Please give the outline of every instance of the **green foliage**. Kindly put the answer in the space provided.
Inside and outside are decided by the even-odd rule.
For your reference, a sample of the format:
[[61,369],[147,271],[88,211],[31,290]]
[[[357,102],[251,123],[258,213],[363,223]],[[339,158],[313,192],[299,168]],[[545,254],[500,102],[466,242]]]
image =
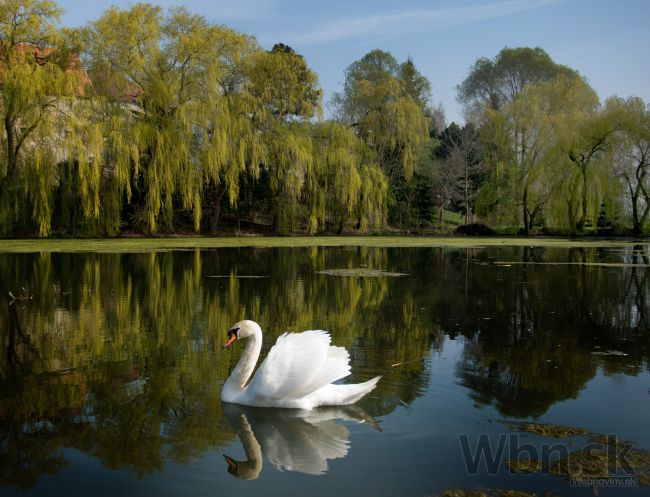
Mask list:
[[454,212],[446,210],[442,210],[442,220],[449,223],[456,224],[462,224],[464,220],[463,216],[461,214]]
[[475,202],[478,190],[485,180],[483,153],[480,142],[478,131],[472,123],[468,123],[462,128],[455,123],[451,123],[448,127],[443,130],[438,137],[438,146],[434,149],[433,154],[436,160],[440,182],[437,186],[435,194],[438,200],[438,206],[440,210],[440,220],[444,221],[443,208],[452,205],[465,212],[464,221],[466,225],[474,221],[475,207]]
[[62,156],[75,166],[75,178],[82,216],[89,219],[98,219],[99,172],[102,165],[101,138],[86,101],[82,98],[87,90],[87,79],[78,57],[69,51],[69,33],[56,30],[55,24],[59,18],[60,10],[53,2],[42,0],[5,0],[0,5],[0,114],[4,125],[0,140],[0,232],[11,233],[14,225],[28,225],[40,236],[46,236],[50,232],[53,200],[56,186],[57,166]]
[[415,69],[410,60],[401,67],[391,54],[378,50],[373,50],[347,68],[343,91],[333,96],[333,105],[339,120],[355,129],[358,134],[375,156],[379,165],[392,183],[401,173],[407,181],[412,177],[415,165],[423,148],[428,142],[428,122],[425,111],[426,100],[429,89],[428,83]]
[[606,101],[605,106],[610,113],[617,116],[618,128],[611,139],[612,145],[608,150],[607,161],[610,165],[610,171],[618,181],[611,181],[606,183],[609,187],[606,198],[609,217],[616,219],[622,217],[619,213],[627,208],[631,211],[632,232],[639,235],[645,231],[650,210],[650,179],[648,174],[650,170],[650,109],[640,98],[632,97],[625,100],[618,98],[611,98]]
[[525,47],[510,48],[506,47],[492,60],[484,57],[477,59],[466,78],[457,87],[458,100],[463,104],[469,115],[481,114],[484,107],[497,111],[510,102],[529,85],[553,80],[558,76],[564,76],[570,79],[579,77],[577,72],[565,66],[555,63],[545,51],[538,47],[533,48]]
[[[343,91],[334,95],[332,103],[338,121],[352,128],[365,145],[370,161],[377,164],[387,178],[391,200],[390,220],[402,226],[417,224],[422,218],[412,210],[419,193],[428,188],[429,167],[423,159],[431,142],[429,135],[429,121],[427,105],[430,93],[430,83],[416,69],[411,59],[401,64],[388,52],[373,50],[347,68]],[[410,183],[415,173],[418,177],[415,185]]]
[[142,2],[125,9],[111,7],[83,29],[58,29],[60,8],[50,0],[0,0],[0,227],[0,236],[116,236],[126,230],[150,234],[174,231],[221,234],[223,221],[256,231],[318,232],[380,231],[389,223],[400,228],[431,229],[445,222],[445,210],[463,213],[467,223],[477,214],[485,221],[522,227],[526,231],[540,225],[580,232],[600,220],[641,234],[650,215],[647,174],[648,113],[642,100],[610,99],[601,107],[594,92],[574,70],[557,64],[540,48],[505,48],[493,59],[479,58],[457,91],[473,124],[444,128],[444,112],[430,109],[431,85],[409,58],[400,64],[390,53],[375,49],[347,67],[343,89],[332,98],[333,121],[323,120],[322,93],[317,76],[294,49],[280,42],[264,51],[253,37],[213,23],[182,8],[166,9]]
[[[480,123],[486,161],[490,168],[489,183],[479,192],[479,213],[500,224],[519,224],[526,234],[539,223],[570,231],[581,231],[590,225],[594,227],[604,198],[612,214],[622,189],[612,186],[608,180],[607,154],[613,134],[620,127],[621,113],[610,106],[601,107],[594,91],[574,70],[555,64],[542,49],[503,49],[494,60],[479,59],[465,81],[458,87],[459,99]],[[619,207],[617,217],[623,212]]]

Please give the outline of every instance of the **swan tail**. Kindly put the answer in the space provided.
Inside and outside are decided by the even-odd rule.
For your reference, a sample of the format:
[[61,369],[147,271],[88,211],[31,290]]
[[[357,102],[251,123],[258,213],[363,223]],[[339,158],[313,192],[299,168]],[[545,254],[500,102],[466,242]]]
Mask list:
[[353,384],[331,384],[325,386],[313,393],[314,407],[330,405],[347,405],[355,403],[375,388],[381,376],[376,377],[363,383]]

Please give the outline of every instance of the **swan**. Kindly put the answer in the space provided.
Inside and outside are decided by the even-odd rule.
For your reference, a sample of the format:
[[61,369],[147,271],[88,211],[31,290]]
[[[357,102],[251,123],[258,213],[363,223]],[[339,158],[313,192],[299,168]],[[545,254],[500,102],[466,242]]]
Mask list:
[[333,384],[333,382],[350,375],[349,354],[345,348],[330,345],[331,339],[329,333],[321,330],[310,330],[299,333],[285,333],[279,337],[247,386],[259,357],[262,343],[262,330],[256,322],[249,320],[236,322],[227,332],[227,339],[223,345],[224,350],[238,339],[248,339],[242,356],[223,386],[220,399],[225,402],[260,407],[274,407],[293,408],[309,410],[319,406],[347,405],[354,403],[375,388],[380,376],[359,384]]

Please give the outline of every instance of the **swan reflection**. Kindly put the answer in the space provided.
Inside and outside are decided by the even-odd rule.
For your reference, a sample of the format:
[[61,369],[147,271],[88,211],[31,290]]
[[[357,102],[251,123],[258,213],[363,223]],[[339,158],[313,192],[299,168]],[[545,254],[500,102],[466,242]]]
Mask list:
[[244,449],[246,460],[238,461],[224,454],[228,472],[240,479],[251,480],[258,478],[263,466],[263,456],[276,469],[282,471],[292,471],[313,475],[322,475],[328,471],[328,460],[346,457],[349,449],[349,429],[335,421],[339,420],[366,423],[379,431],[379,424],[358,406],[345,406],[321,408],[310,410],[297,410],[248,407],[235,404],[223,403],[223,411],[231,426],[236,430]]

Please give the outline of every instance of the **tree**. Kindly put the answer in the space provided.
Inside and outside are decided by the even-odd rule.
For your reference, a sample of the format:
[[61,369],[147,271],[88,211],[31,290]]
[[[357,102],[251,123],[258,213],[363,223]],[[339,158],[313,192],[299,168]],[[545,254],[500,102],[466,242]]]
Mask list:
[[202,194],[202,206],[207,212],[209,220],[208,233],[217,234],[223,198],[227,198],[227,202],[231,207],[240,200],[241,185],[258,179],[260,172],[259,164],[264,160],[266,152],[264,141],[251,116],[256,116],[264,112],[261,103],[250,95],[247,89],[250,58],[261,50],[254,38],[220,27],[216,36],[214,49],[216,58],[212,63],[219,66],[217,91],[207,104],[208,108],[207,125],[202,131],[203,135],[198,145],[201,150],[199,165],[203,168],[204,187]]
[[428,141],[428,129],[429,123],[425,111],[429,89],[426,79],[419,74],[410,60],[400,66],[392,55],[380,50],[373,50],[347,68],[343,91],[334,95],[332,103],[337,119],[353,128],[374,154],[377,162],[392,185],[401,174],[408,181],[412,177],[415,165]]
[[[590,112],[597,101],[595,93],[582,79],[561,77],[555,80],[527,86],[515,99],[498,110],[490,109],[486,111],[483,133],[492,141],[495,165],[492,181],[500,186],[519,208],[524,233],[528,234],[533,227],[537,216],[543,212],[547,204],[553,197],[560,199],[573,198],[566,190],[566,185],[572,185],[570,165],[566,163],[561,147],[565,127],[571,117]],[[564,192],[560,195],[553,195],[558,190]]]
[[461,163],[450,155],[438,160],[436,169],[437,179],[433,193],[433,200],[438,210],[438,222],[441,226],[443,222],[443,213],[446,208],[459,201],[461,197],[462,186],[459,180],[462,173]]
[[623,113],[621,124],[621,128],[616,134],[612,148],[612,168],[615,175],[622,179],[627,190],[629,206],[632,217],[632,232],[637,235],[642,234],[650,211],[650,180],[648,176],[650,165],[650,111],[641,98],[631,97],[626,100],[613,97],[606,102],[606,108],[619,107]]
[[473,124],[469,123],[462,127],[452,122],[439,136],[439,145],[435,153],[439,161],[439,168],[441,179],[452,187],[447,196],[443,194],[448,200],[445,204],[452,200],[460,200],[465,214],[465,223],[468,224],[473,221],[474,209],[474,202],[479,188],[484,179],[483,177],[484,165],[482,159],[482,153],[480,149],[478,132]]
[[569,172],[567,183],[570,187],[568,209],[569,226],[578,231],[583,230],[588,220],[595,221],[601,206],[602,195],[600,186],[608,180],[606,161],[606,153],[615,132],[620,128],[621,110],[614,106],[600,107],[596,93],[591,90],[581,95],[577,93],[566,96],[569,100],[577,103],[573,108],[575,112],[564,112],[561,120],[557,121],[556,132],[558,139],[558,147],[568,160],[569,167],[573,168],[573,173]]
[[[540,48],[505,48],[492,60],[485,58],[478,59],[466,78],[457,88],[459,101],[463,104],[468,115],[480,124],[488,162],[491,168],[491,184],[484,189],[481,203],[492,208],[505,200],[517,206],[521,217],[515,215],[511,220],[523,223],[523,232],[528,233],[558,184],[556,175],[548,174],[549,168],[558,166],[563,159],[552,155],[566,143],[564,135],[571,134],[587,114],[594,111],[598,104],[596,95],[576,71],[553,62],[549,55]],[[570,176],[569,172],[560,168],[557,172],[563,176]],[[570,185],[575,184],[572,177],[565,182]],[[512,213],[513,209],[505,208],[504,214]],[[572,129],[567,129],[566,122],[572,122]],[[568,103],[563,106],[561,98],[566,98]],[[572,153],[566,151],[566,156],[575,157]],[[576,196],[568,191],[569,199]],[[568,190],[576,190],[571,185]]]
[[248,84],[247,89],[256,102],[256,108],[260,110],[253,115],[254,126],[261,134],[266,151],[262,166],[265,170],[269,179],[268,190],[273,232],[279,231],[283,217],[290,213],[303,193],[307,178],[315,166],[309,121],[321,114],[321,92],[316,74],[309,69],[304,59],[291,48],[283,44],[276,44],[271,51],[258,51],[252,56],[247,71]]
[[365,148],[363,143],[351,129],[332,120],[316,125],[313,129],[315,168],[308,181],[309,231],[314,233],[319,225],[334,224],[334,228],[339,235],[352,220],[356,222],[355,228],[363,232],[371,228],[380,228],[385,221],[388,192],[388,185],[385,177],[376,164],[372,163],[369,157],[364,154]]
[[122,89],[122,94],[107,94],[108,133],[112,155],[115,161],[116,195],[125,195],[131,207],[129,213],[135,226],[148,232],[157,231],[159,224],[172,225],[175,205],[192,212],[195,230],[199,231],[202,214],[202,193],[206,186],[217,186],[216,201],[212,203],[211,217],[217,218],[221,198],[226,191],[232,204],[236,201],[240,174],[261,155],[259,140],[249,122],[249,116],[256,108],[250,100],[236,95],[241,86],[246,63],[242,59],[256,50],[251,40],[228,29],[209,24],[203,17],[191,14],[182,8],[171,9],[166,15],[160,8],[147,4],[138,4],[127,11],[112,7],[88,27],[89,54],[94,67],[108,72],[110,79],[109,89]]
[[398,76],[402,84],[404,93],[410,96],[410,97],[424,108],[426,107],[431,97],[431,85],[427,78],[422,75],[417,69],[410,55],[405,62],[399,65],[398,72]]
[[97,218],[99,214],[98,179],[100,175],[102,140],[93,123],[88,120],[87,103],[83,98],[87,91],[88,79],[72,43],[71,33],[56,29],[61,10],[50,0],[1,0],[0,5],[0,115],[3,125],[0,137],[0,230],[6,233],[11,232],[13,223],[27,225],[34,222],[38,236],[46,236],[50,232],[54,195],[59,175],[58,166],[65,162],[72,168],[81,196],[78,208],[85,217]]
[[512,102],[519,93],[523,91],[526,86],[545,81],[551,81],[561,75],[570,79],[579,77],[577,72],[565,66],[555,63],[545,51],[538,47],[533,48],[525,47],[510,48],[506,47],[499,52],[493,60],[483,57],[478,59],[471,68],[467,76],[457,87],[457,98],[464,107],[468,116],[480,117],[485,107],[498,112],[504,105]]

